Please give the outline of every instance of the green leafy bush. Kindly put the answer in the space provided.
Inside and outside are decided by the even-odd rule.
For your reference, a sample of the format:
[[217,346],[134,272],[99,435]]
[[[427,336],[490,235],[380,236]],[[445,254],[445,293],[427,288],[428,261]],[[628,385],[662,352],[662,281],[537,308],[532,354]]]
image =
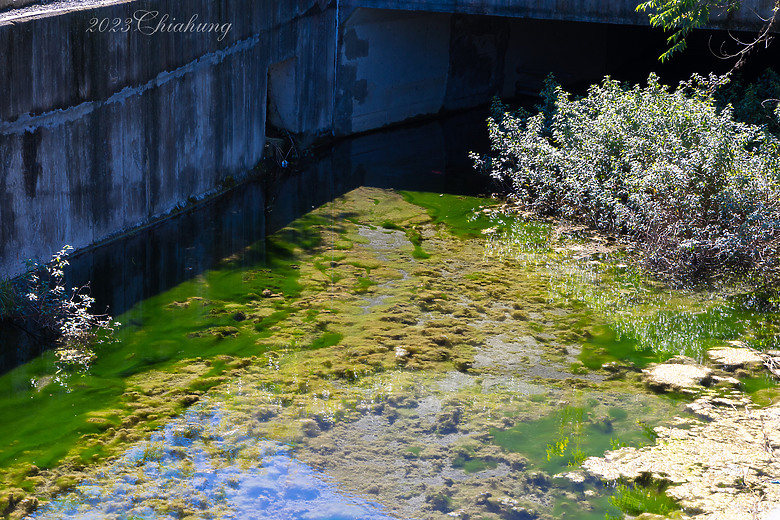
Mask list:
[[679,280],[721,271],[724,267],[741,268],[764,277],[776,272],[780,233],[780,142],[757,126],[734,121],[730,106],[719,111],[711,94],[723,79],[695,76],[672,91],[651,74],[645,87],[623,85],[609,78],[591,87],[585,97],[573,100],[560,86],[545,88],[547,100],[542,111],[534,115],[511,112],[497,101],[488,128],[494,154],[486,157],[473,156],[477,166],[503,183],[515,202],[538,213],[583,221],[601,230],[629,235],[644,247],[650,268]]
[[724,108],[729,104],[734,107],[734,118],[743,122],[764,126],[767,131],[780,137],[780,74],[771,69],[767,69],[756,81],[746,84],[739,76],[715,92],[716,105],[720,108]]

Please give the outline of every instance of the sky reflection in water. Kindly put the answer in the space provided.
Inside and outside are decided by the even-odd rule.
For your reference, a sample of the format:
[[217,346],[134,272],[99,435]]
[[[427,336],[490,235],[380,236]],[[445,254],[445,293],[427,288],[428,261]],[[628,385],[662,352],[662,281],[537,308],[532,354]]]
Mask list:
[[278,442],[253,438],[228,418],[225,412],[213,404],[203,404],[190,409],[187,413],[124,454],[120,459],[29,517],[37,520],[66,518],[84,520],[115,518],[120,519],[178,519],[182,516],[181,504],[197,510],[199,518],[240,519],[363,520],[391,520],[395,518],[382,511],[379,505],[337,489],[326,475],[295,459],[289,446]]

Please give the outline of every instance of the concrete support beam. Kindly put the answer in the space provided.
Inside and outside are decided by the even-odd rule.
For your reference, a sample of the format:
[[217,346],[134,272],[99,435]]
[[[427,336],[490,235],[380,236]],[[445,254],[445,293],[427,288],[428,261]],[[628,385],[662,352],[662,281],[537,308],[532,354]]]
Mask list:
[[446,90],[449,60],[449,14],[413,13],[388,10],[359,9],[343,23],[340,38],[342,44],[338,50],[337,105],[334,127],[335,134],[344,135],[365,131],[408,119],[418,115],[436,113],[442,107]]
[[631,54],[610,48],[610,38],[618,38],[612,29],[620,26],[425,12],[359,8],[341,24],[336,84],[337,102],[334,117],[334,132],[338,135],[348,135],[378,128],[416,117],[488,104],[493,96],[510,97],[540,92],[545,77],[552,72],[565,84],[598,81],[612,68],[632,59]]
[[[532,19],[614,24],[649,25],[647,14],[636,12],[636,7],[640,2],[636,0],[498,0],[342,0],[344,7],[356,7],[459,14],[480,15]],[[773,0],[744,0],[741,10],[728,14],[722,13],[715,18],[709,28],[726,29],[737,31],[756,31],[762,27],[762,19],[767,19],[770,15],[774,4]]]

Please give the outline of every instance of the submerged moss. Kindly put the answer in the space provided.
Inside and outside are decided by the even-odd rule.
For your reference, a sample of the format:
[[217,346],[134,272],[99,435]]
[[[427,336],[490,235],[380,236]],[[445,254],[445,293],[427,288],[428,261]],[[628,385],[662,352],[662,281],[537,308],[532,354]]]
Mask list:
[[444,223],[449,231],[458,237],[479,237],[483,231],[496,225],[494,221],[484,214],[475,210],[498,205],[499,201],[493,199],[421,192],[405,191],[401,193],[407,202],[426,208],[432,219],[434,224]]
[[[90,373],[82,377],[57,375],[51,354],[0,377],[6,397],[0,404],[6,424],[0,436],[0,486],[43,493],[46,483],[112,456],[210,394],[231,402],[230,386],[241,380],[241,392],[258,392],[245,421],[250,434],[298,444],[369,413],[425,430],[425,435],[471,435],[450,452],[409,437],[394,452],[433,464],[447,463],[469,476],[496,470],[560,472],[616,446],[649,442],[636,417],[667,417],[675,403],[656,399],[624,375],[669,353],[658,345],[665,324],[679,326],[681,344],[701,349],[746,332],[737,311],[689,294],[655,300],[664,291],[604,257],[568,261],[583,241],[560,241],[548,223],[524,222],[494,213],[489,199],[360,188],[322,207],[265,240],[224,261],[222,266],[141,303],[119,319],[128,324],[119,334],[120,342],[101,351]],[[451,398],[435,416],[414,422],[422,397],[409,390],[398,393],[405,386],[441,385]],[[437,515],[472,502],[465,489],[444,501],[435,488],[427,491]],[[743,385],[758,396],[774,390],[771,386],[747,379]],[[521,507],[494,497],[480,511]],[[52,471],[46,477],[30,476],[30,466]],[[607,362],[617,362],[615,373],[601,370]],[[572,388],[587,388],[582,395],[570,393]]]

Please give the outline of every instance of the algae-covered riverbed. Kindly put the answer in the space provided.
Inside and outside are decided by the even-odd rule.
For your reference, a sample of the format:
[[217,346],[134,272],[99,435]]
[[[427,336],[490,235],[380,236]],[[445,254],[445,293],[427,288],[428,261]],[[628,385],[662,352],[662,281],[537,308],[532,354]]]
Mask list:
[[[634,268],[629,250],[580,230],[501,214],[494,200],[434,193],[406,192],[363,187],[350,192],[306,214],[272,236],[222,260],[218,266],[141,303],[123,315],[117,343],[101,347],[92,366],[61,366],[52,352],[1,376],[0,510],[36,518],[349,518],[600,519],[647,512],[678,516],[686,513],[656,488],[607,484],[579,470],[583,460],[622,447],[654,444],[654,427],[673,424],[690,398],[655,394],[642,381],[639,369],[681,354],[703,361],[707,349],[740,340],[762,349],[776,348],[773,317],[710,294],[674,292],[645,278]],[[743,382],[760,400],[774,397],[774,382],[746,373]],[[709,390],[736,396],[735,384],[713,384]]]

